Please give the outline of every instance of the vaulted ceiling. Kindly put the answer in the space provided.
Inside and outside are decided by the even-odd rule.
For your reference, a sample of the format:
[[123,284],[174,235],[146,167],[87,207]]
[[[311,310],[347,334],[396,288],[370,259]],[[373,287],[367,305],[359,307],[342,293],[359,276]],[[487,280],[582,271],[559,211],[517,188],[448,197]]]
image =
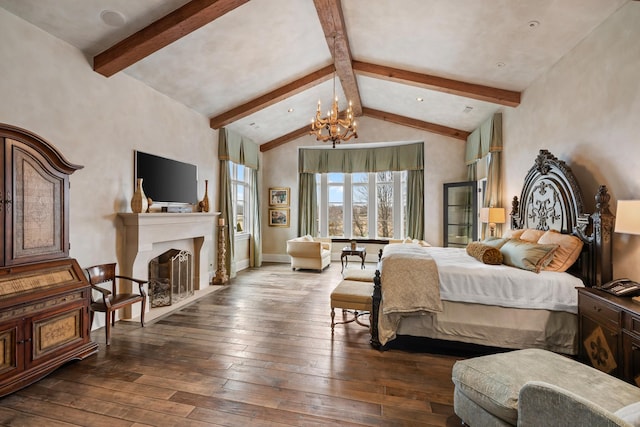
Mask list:
[[609,16],[629,0],[307,0],[0,0],[0,6],[81,50],[96,72],[108,78],[123,72],[210,118],[211,128],[228,127],[260,143],[262,152],[308,133],[310,120],[320,99],[326,107],[333,97],[333,75],[342,108],[346,108],[346,99],[352,100],[356,113],[463,139],[485,119],[500,109],[517,108],[525,90]]

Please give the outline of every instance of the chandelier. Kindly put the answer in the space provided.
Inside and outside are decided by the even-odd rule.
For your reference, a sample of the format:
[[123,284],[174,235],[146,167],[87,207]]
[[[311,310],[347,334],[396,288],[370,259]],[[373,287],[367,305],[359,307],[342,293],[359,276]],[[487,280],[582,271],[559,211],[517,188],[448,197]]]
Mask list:
[[[336,74],[334,70],[333,81],[333,100],[331,110],[328,111],[326,118],[322,118],[321,114],[321,102],[319,99],[315,117],[311,121],[311,129],[310,134],[316,135],[316,140],[324,142],[332,141],[333,148],[342,141],[347,141],[352,138],[357,138],[357,125],[354,119],[352,109],[352,104],[349,100],[349,108],[343,113],[341,119],[338,107],[338,99],[336,95]],[[333,42],[334,57],[335,59],[335,35]]]

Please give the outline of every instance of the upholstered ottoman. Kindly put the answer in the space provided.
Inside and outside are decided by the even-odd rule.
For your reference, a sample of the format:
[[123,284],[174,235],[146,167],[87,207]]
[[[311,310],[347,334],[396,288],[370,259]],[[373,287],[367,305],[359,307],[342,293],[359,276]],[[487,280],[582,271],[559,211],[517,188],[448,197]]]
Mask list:
[[[370,326],[360,322],[358,318],[365,312],[370,312],[372,305],[373,283],[363,281],[349,280],[342,280],[336,287],[331,294],[331,329],[333,334],[335,324],[341,324],[355,322],[363,326]],[[346,313],[346,310],[354,310],[353,318],[339,322],[335,322],[335,308],[339,308],[343,309],[343,317]]]
[[[520,392],[524,385],[530,382],[542,382],[561,388],[569,395],[577,395],[583,406],[575,409],[585,412],[584,401],[602,412],[613,412],[640,400],[640,389],[632,385],[569,358],[545,350],[527,349],[468,359],[456,362],[453,368],[452,377],[455,386],[454,397],[454,411],[465,423],[473,427],[482,426],[508,426],[517,424]],[[538,414],[541,425],[576,425],[570,409],[561,411],[565,419],[554,418],[546,422],[544,417],[550,417],[544,410]],[[548,399],[558,404],[560,400]]]

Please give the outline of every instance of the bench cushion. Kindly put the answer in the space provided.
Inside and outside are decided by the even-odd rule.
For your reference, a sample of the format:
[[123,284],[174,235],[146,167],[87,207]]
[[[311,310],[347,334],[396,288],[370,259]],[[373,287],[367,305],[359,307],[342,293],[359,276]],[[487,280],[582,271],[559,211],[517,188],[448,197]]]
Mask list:
[[348,280],[343,280],[336,287],[331,294],[331,307],[333,308],[356,309],[363,310],[363,309],[370,310],[372,302],[373,285],[367,282]]
[[373,282],[373,280],[375,273],[373,270],[353,269],[348,269],[344,271],[343,276],[345,280],[360,281],[369,282]]

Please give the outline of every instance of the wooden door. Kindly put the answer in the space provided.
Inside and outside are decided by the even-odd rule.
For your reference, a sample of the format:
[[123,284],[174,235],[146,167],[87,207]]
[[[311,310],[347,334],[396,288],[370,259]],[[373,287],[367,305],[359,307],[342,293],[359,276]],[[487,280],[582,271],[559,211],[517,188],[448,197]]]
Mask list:
[[46,158],[23,142],[8,138],[5,141],[4,151],[6,168],[5,175],[5,242],[4,265],[12,265],[64,257],[68,254],[68,244],[65,237],[65,206],[68,183],[68,176],[52,167]]

